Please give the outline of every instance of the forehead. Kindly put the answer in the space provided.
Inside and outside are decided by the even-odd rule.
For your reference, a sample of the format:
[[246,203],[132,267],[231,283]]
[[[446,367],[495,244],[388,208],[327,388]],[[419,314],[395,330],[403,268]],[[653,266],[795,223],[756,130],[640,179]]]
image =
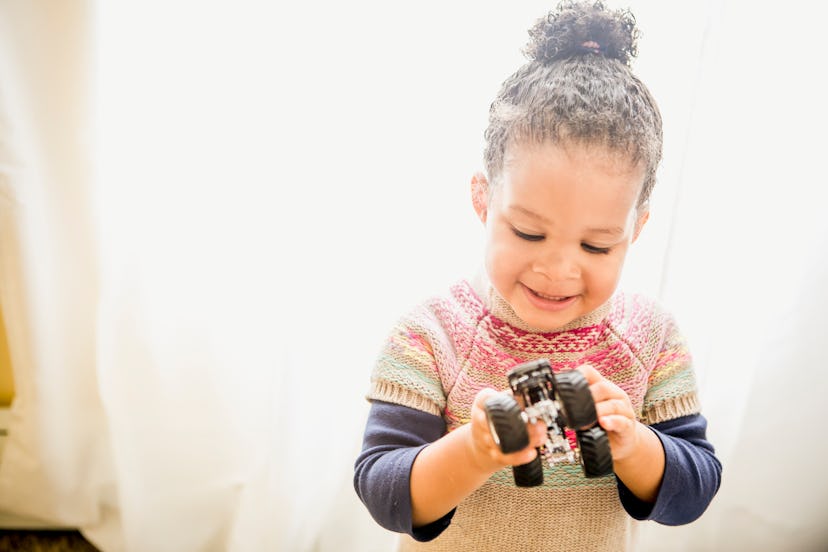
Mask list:
[[582,192],[596,195],[595,199],[605,198],[612,201],[626,203],[630,200],[636,201],[643,185],[645,170],[641,163],[634,162],[629,155],[600,145],[583,144],[575,142],[559,143],[546,141],[539,143],[513,143],[505,152],[503,168],[499,180],[513,188],[518,183],[519,191],[571,193]]
[[565,145],[549,142],[538,144],[516,145],[507,149],[501,176],[500,193],[507,204],[516,204],[527,208],[548,209],[555,205],[565,204],[578,207],[580,212],[586,213],[593,212],[615,213],[625,216],[637,202],[644,180],[644,170],[642,166],[631,161],[629,157],[604,147],[569,143]]

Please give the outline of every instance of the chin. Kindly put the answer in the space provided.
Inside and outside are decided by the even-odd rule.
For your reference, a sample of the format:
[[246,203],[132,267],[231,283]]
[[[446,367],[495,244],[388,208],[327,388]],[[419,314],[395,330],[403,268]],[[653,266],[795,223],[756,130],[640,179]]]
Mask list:
[[577,301],[567,308],[555,311],[552,311],[540,309],[522,297],[513,303],[513,308],[518,317],[526,324],[534,328],[548,332],[555,331],[575,320],[579,317],[583,315],[581,301]]

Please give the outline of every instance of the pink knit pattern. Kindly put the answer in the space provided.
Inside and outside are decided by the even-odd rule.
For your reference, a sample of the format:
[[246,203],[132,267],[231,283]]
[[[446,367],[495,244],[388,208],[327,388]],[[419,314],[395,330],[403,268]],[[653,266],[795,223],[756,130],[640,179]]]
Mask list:
[[539,358],[549,358],[555,372],[570,370],[589,363],[628,394],[639,418],[648,424],[699,412],[689,351],[672,318],[653,301],[638,295],[616,294],[596,315],[586,316],[555,332],[539,332],[519,328],[505,320],[515,316],[503,303],[481,299],[494,291],[490,288],[480,295],[465,280],[450,288],[449,297],[432,299],[402,318],[387,342],[372,376],[372,388],[367,398],[394,402],[443,416],[450,430],[470,421],[470,408],[474,397],[483,386],[503,390],[507,385],[505,373],[519,363]]

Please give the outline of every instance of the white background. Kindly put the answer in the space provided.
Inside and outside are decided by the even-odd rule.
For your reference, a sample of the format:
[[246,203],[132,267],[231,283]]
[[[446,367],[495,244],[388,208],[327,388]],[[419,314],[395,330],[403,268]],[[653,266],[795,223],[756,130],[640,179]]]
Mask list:
[[[9,121],[32,132],[5,133],[3,168],[22,236],[31,339],[9,339],[16,348],[17,413],[0,471],[0,507],[79,527],[104,550],[382,550],[394,537],[374,525],[352,491],[350,479],[368,404],[363,399],[374,357],[397,316],[420,299],[473,272],[481,261],[482,231],[468,200],[469,177],[482,167],[482,137],[489,105],[503,79],[521,64],[527,29],[552,6],[546,3],[423,2],[409,6],[368,1],[307,3],[154,1],[138,3],[27,4],[7,3],[4,60],[17,60],[17,76],[0,96]],[[818,407],[826,391],[822,354],[826,228],[824,210],[825,89],[821,40],[825,15],[808,4],[711,0],[683,4],[643,0],[629,3],[642,30],[635,69],[661,105],[665,123],[665,153],[647,226],[628,257],[623,286],[658,297],[674,311],[693,348],[709,433],[725,466],[723,489],[701,521],[683,528],[642,527],[641,550],[814,550],[827,541],[819,520],[828,493],[818,465],[826,449],[818,429]],[[60,57],[43,55],[66,34],[88,62],[77,76]],[[76,150],[87,156],[92,175],[70,191],[63,158]],[[63,99],[93,137],[60,132],[68,111],[49,111]],[[9,285],[4,287],[4,315],[8,316]]]

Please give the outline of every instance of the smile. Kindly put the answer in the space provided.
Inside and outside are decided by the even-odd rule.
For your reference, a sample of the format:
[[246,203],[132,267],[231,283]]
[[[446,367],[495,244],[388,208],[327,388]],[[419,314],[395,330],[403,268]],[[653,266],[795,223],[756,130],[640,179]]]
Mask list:
[[567,308],[574,304],[578,297],[577,295],[571,296],[567,296],[549,295],[541,293],[524,285],[521,285],[529,302],[536,308],[546,311],[559,311]]
[[560,301],[565,300],[569,298],[569,296],[551,296],[543,294],[534,290],[529,290],[533,293],[539,297],[545,299],[555,301]]

